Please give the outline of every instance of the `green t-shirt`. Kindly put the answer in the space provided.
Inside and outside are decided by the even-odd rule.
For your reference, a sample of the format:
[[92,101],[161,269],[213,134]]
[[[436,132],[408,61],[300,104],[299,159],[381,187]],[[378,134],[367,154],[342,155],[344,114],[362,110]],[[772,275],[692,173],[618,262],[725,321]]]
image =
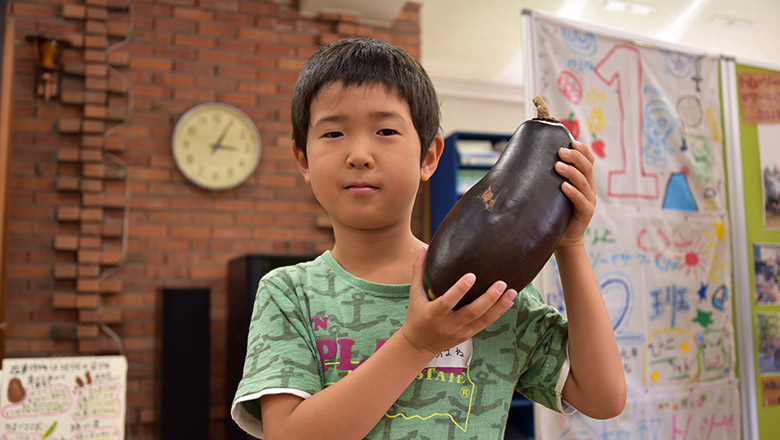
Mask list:
[[[389,285],[373,283],[355,277],[342,268],[328,251],[312,261],[274,270],[261,279],[250,326],[244,370],[231,410],[232,416],[241,427],[252,435],[263,438],[259,398],[268,394],[288,393],[307,398],[344,377],[379,348],[402,324],[406,315],[410,285]],[[466,439],[503,439],[510,403],[515,389],[530,399],[559,412],[568,411],[561,399],[561,391],[568,373],[567,322],[556,309],[547,305],[532,284],[518,294],[514,306],[497,321],[465,343],[441,353],[416,378],[366,438],[373,439],[429,438]]]

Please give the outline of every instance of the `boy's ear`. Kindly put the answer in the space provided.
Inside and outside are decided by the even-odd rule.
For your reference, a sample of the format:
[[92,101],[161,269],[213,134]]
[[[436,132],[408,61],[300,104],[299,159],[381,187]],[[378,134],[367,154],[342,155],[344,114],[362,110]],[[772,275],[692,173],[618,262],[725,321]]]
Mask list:
[[305,181],[308,185],[310,183],[309,168],[307,160],[303,152],[297,148],[296,144],[294,140],[291,140],[291,146],[292,152],[297,162],[299,171],[304,178]]
[[444,141],[442,135],[437,135],[432,142],[423,159],[421,167],[421,181],[428,181],[435,171],[436,170],[444,148]]

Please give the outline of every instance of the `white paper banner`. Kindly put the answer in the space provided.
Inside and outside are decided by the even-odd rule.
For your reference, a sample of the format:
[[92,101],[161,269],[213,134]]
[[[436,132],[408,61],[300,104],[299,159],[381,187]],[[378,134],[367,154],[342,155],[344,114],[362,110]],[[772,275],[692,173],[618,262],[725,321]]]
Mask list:
[[[596,157],[595,176],[599,200],[596,213],[586,234],[586,246],[610,316],[621,353],[628,389],[628,404],[622,415],[607,421],[594,421],[580,414],[568,417],[541,410],[536,411],[536,432],[539,439],[682,440],[732,439],[741,436],[739,390],[735,375],[735,337],[732,322],[733,303],[730,238],[726,205],[717,57],[682,52],[639,43],[631,39],[600,35],[574,23],[532,12],[530,61],[532,74],[531,93],[545,98],[553,115],[564,122],[577,139],[590,146]],[[547,302],[566,312],[555,263],[550,261],[535,282]]]

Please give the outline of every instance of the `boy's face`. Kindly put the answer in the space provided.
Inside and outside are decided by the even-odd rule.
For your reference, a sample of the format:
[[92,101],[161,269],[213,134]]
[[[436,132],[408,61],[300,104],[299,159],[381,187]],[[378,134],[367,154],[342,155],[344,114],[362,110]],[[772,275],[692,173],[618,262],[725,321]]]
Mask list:
[[[408,227],[420,180],[427,180],[435,170],[442,147],[435,148],[420,162],[421,148],[418,134],[413,124],[408,103],[381,85],[343,87],[342,83],[333,83],[322,88],[311,104],[311,115],[306,147],[308,160],[292,145],[302,174],[320,203],[328,212],[335,227],[340,226],[363,230],[373,230],[397,226]],[[438,146],[441,137],[434,142]]]

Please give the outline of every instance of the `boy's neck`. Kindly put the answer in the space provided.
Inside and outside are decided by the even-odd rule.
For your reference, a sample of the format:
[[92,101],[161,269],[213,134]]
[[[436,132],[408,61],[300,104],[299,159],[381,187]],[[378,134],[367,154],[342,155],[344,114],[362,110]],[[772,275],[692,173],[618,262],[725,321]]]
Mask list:
[[407,284],[411,282],[412,267],[420,248],[424,243],[412,234],[410,228],[403,231],[371,232],[367,233],[352,231],[347,232],[335,230],[335,244],[331,254],[342,267],[356,277],[373,282],[385,284]]

